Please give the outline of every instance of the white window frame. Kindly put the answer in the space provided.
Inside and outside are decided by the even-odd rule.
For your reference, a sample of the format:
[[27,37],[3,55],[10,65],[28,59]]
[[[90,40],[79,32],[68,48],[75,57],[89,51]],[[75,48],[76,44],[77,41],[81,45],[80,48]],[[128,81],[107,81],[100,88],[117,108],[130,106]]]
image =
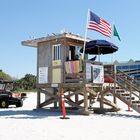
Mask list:
[[57,45],[53,45],[52,48],[52,60],[60,60],[61,58],[61,44],[55,44]]

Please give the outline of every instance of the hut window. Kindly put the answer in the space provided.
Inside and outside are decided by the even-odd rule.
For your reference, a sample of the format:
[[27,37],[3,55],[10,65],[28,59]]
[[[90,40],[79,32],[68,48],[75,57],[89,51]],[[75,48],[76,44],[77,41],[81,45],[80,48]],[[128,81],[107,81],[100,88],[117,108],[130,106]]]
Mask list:
[[52,59],[55,60],[60,60],[61,54],[61,48],[60,50],[61,46],[60,44],[56,44],[58,45],[53,45],[52,48]]

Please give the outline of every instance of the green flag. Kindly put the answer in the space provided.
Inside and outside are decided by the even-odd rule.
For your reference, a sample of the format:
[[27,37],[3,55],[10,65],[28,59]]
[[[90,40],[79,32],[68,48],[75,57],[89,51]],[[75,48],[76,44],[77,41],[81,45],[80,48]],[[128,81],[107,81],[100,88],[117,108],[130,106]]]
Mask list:
[[119,37],[117,38],[121,41],[120,37],[114,24],[113,27],[113,35],[117,37]]

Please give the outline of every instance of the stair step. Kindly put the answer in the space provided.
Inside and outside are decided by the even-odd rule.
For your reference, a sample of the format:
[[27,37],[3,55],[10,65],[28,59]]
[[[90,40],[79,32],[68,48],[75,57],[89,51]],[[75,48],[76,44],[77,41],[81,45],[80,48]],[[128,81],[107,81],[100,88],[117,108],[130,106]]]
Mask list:
[[126,91],[123,89],[116,89],[116,92],[119,93],[124,93]]
[[131,104],[135,104],[140,103],[140,100],[136,100],[131,102],[133,103]]
[[123,93],[120,95],[125,96],[130,96],[130,94],[128,93]]
[[[135,98],[136,97],[131,97],[131,100],[134,100]],[[127,100],[130,100],[130,97],[126,97]]]

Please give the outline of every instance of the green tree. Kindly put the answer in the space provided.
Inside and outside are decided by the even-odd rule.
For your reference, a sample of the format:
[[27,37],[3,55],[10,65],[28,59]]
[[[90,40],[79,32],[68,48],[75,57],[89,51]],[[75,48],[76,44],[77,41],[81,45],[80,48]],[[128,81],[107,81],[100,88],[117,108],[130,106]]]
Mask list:
[[26,74],[25,77],[22,78],[16,81],[14,86],[14,90],[19,90],[17,91],[22,90],[35,90],[36,88],[36,76],[35,76],[31,74]]
[[0,71],[0,79],[5,80],[12,80],[12,77],[1,70]]

